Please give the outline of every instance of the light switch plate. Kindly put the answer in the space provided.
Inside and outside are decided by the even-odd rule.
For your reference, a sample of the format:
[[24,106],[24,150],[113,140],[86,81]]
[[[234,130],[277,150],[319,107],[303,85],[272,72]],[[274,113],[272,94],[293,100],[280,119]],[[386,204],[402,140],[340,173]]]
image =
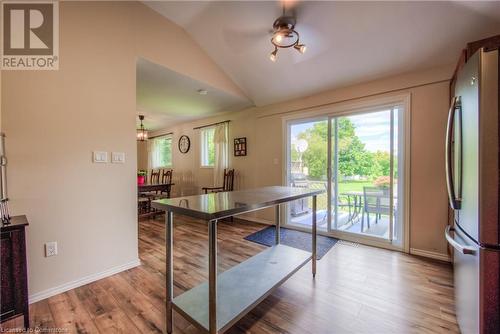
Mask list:
[[111,157],[111,162],[114,163],[125,163],[125,153],[121,152],[112,152]]
[[108,161],[108,153],[104,151],[94,151],[93,154],[93,162],[96,163],[107,163]]

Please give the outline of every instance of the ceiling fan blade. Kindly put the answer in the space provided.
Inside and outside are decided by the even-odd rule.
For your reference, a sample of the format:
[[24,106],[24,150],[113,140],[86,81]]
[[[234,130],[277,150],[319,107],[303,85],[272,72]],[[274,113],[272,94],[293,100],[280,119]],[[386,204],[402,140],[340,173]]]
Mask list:
[[291,16],[296,20],[300,20],[301,13],[304,5],[304,2],[298,1],[284,1],[285,5],[285,12],[287,16]]
[[306,24],[298,24],[296,28],[300,35],[300,44],[305,44],[307,48],[306,52],[302,54],[293,50],[293,57],[294,63],[298,63],[321,55],[331,49],[331,40],[326,39],[323,34],[319,33],[313,26]]
[[234,52],[238,54],[244,52],[248,50],[249,46],[253,46],[263,41],[269,41],[271,33],[270,35],[269,29],[265,28],[260,29],[248,30],[228,29],[223,30],[223,38],[225,42]]

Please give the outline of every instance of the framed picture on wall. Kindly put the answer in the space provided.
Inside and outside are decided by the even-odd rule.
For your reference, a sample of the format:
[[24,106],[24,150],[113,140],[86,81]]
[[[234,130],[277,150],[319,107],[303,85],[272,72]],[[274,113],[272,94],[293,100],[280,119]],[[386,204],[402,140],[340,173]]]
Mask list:
[[246,137],[241,137],[243,138],[235,138],[234,141],[234,156],[246,156],[247,154],[247,142]]

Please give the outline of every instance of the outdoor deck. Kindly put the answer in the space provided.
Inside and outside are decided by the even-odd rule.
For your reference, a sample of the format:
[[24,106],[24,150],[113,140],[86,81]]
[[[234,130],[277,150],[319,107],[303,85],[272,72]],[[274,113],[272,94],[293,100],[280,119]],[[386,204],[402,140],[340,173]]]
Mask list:
[[[370,228],[367,223],[369,221],[365,215],[364,222],[363,231],[361,231],[361,217],[359,217],[350,221],[348,212],[339,212],[338,219],[338,230],[354,233],[370,235],[385,238],[389,237],[389,216],[382,216],[377,223],[374,215],[370,215]],[[312,215],[310,210],[309,212],[295,217],[291,217],[290,222],[291,225],[306,227],[310,227],[312,224]],[[317,210],[317,219],[318,229],[326,231],[327,229],[327,210]]]

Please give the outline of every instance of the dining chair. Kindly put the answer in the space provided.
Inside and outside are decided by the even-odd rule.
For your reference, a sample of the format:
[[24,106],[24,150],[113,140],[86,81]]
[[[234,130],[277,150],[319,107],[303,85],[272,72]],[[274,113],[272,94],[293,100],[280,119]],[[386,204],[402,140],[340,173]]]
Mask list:
[[[170,185],[166,191],[161,191],[157,190],[148,192],[140,193],[138,199],[139,205],[143,209],[139,211],[145,211],[151,213],[153,217],[155,217],[154,213],[162,214],[162,211],[156,209],[151,206],[151,202],[154,200],[164,198],[170,198],[171,189]],[[160,169],[156,170],[152,169],[150,176],[150,184],[171,184],[173,170],[162,170]]]
[[159,170],[155,171],[153,168],[151,171],[150,180],[150,184],[158,184],[160,180],[160,175],[161,171]]
[[165,169],[167,170],[162,170],[161,177],[161,182],[162,184],[166,184],[170,185],[166,188],[166,191],[161,191],[159,192],[160,198],[170,198],[171,192],[171,187],[173,174],[173,170],[171,169]]
[[162,184],[171,183],[172,179],[173,170],[171,169],[165,169],[161,171],[161,182]]
[[[151,172],[149,180],[149,184],[158,184],[160,180],[160,175],[161,171],[152,169]],[[147,192],[143,192],[139,194],[139,197],[144,197],[149,199],[149,201],[153,200],[158,198],[159,192],[157,191],[149,191]]]
[[223,185],[219,187],[203,187],[202,189],[206,195],[208,192],[212,193],[220,192],[233,191],[234,189],[234,173],[235,173],[234,169],[224,169]]
[[[234,190],[234,173],[235,173],[234,169],[224,169],[224,172],[223,183],[222,187],[203,187],[202,190],[203,190],[205,194],[212,193],[225,192]],[[231,216],[232,217],[228,217],[229,221],[233,223],[233,217]]]

